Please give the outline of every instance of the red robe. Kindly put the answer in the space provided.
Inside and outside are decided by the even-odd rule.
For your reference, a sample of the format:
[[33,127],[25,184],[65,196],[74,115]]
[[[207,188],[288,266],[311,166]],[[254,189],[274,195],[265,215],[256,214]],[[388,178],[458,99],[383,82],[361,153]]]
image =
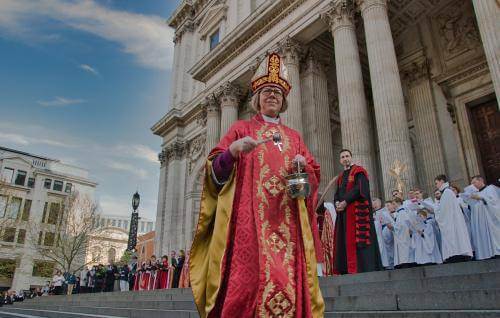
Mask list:
[[186,288],[190,287],[189,276],[189,255],[187,255],[186,258],[184,265],[181,272],[179,283],[179,288]]
[[[335,224],[334,251],[335,260],[334,263],[334,270],[335,274],[345,274],[345,269],[340,268],[345,266],[348,274],[370,271],[380,270],[382,269],[371,209],[371,202],[368,181],[368,174],[364,168],[356,165],[352,165],[347,176],[344,176],[345,170],[338,176],[337,185],[336,201],[341,187],[345,186],[345,196],[353,196],[354,201],[348,204],[344,211],[337,211],[337,220]],[[343,262],[343,257],[345,251],[346,264]],[[347,183],[343,184],[345,180],[347,177]]]
[[334,274],[334,269],[333,271],[334,263],[334,223],[330,214],[326,209],[323,217],[323,225],[321,233],[321,239],[323,246],[324,256],[323,271],[323,275],[330,276]]
[[169,266],[168,261],[163,261],[161,267],[159,267],[158,274],[159,285],[158,288],[160,289],[164,289],[169,288],[168,283],[168,268]]
[[[308,224],[312,242],[307,242],[308,251],[321,262],[323,257],[314,207],[316,203],[318,185],[320,178],[319,167],[305,145],[299,133],[281,124],[266,123],[259,113],[250,120],[236,122],[209,156],[209,160],[228,149],[232,142],[248,135],[257,141],[271,138],[276,131],[282,135],[283,151],[271,142],[266,142],[247,154],[241,154],[235,165],[234,177],[236,182],[230,222],[228,227],[226,247],[221,266],[220,285],[214,307],[208,310],[208,317],[226,318],[239,317],[286,317],[309,318],[323,311],[323,301],[318,287],[311,297],[312,279],[317,281],[315,265],[306,264],[305,244],[299,218],[299,207],[297,199],[290,198],[286,191],[286,175],[297,172],[292,162],[296,154],[300,154],[306,158],[311,194],[306,200]],[[199,237],[195,237],[190,260],[191,282],[200,314],[204,308],[203,291],[197,292],[198,280],[193,278],[197,269],[195,261]],[[308,275],[314,270],[314,278]],[[197,235],[201,232],[199,222]]]

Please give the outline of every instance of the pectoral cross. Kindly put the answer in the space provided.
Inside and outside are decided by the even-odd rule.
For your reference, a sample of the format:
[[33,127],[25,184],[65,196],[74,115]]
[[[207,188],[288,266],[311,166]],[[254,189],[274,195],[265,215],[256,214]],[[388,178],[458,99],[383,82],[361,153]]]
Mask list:
[[279,132],[275,132],[272,137],[274,145],[278,147],[279,151],[281,152],[283,151],[282,148],[281,136]]

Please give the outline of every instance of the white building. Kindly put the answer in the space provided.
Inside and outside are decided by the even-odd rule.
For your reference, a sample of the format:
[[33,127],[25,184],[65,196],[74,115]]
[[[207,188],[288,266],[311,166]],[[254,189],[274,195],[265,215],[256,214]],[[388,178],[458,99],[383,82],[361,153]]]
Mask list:
[[[127,216],[104,215],[98,214],[94,221],[94,226],[95,230],[91,235],[87,249],[86,263],[90,266],[100,264],[117,263],[127,248],[131,215]],[[146,218],[140,217],[138,224],[138,236],[145,234],[154,230],[154,221],[150,220]]]
[[[128,234],[130,227],[131,214],[127,216],[105,215],[100,215],[102,214],[96,216],[94,223],[94,227],[97,229],[108,228],[110,227],[115,228],[119,228],[125,230]],[[138,228],[138,236],[154,230],[155,223],[151,220],[143,217],[139,217]]]
[[44,225],[54,224],[62,215],[61,201],[71,193],[75,191],[93,198],[97,184],[90,179],[86,170],[63,163],[57,160],[2,147],[0,147],[0,177],[4,182],[0,191],[0,262],[4,264],[14,262],[15,268],[13,278],[0,280],[0,287],[9,287],[15,290],[26,289],[37,286],[43,286],[48,279],[39,275],[40,271],[51,266],[36,251],[33,245],[37,243],[30,239],[28,231],[34,228],[41,229],[38,242],[45,245],[53,243],[54,234],[45,230],[50,227]]
[[490,183],[500,175],[499,147],[500,131],[498,105],[500,93],[500,38],[498,1],[488,0],[183,0],[167,22],[175,29],[171,95],[166,115],[152,127],[152,132],[162,138],[160,178],[156,224],[156,254],[160,255],[168,251],[189,248],[197,221],[206,154],[215,146],[234,121],[252,116],[249,87],[255,68],[268,52],[279,51],[288,69],[292,89],[288,97],[288,111],[281,116],[284,123],[300,132],[309,148],[321,166],[321,188],[339,171],[338,152],[342,147],[352,149],[355,160],[367,168],[373,192],[387,199],[399,180],[391,175],[392,170],[403,167],[400,178],[408,188],[418,186],[432,193],[434,176],[444,173],[454,182],[462,186],[474,175],[483,174]]

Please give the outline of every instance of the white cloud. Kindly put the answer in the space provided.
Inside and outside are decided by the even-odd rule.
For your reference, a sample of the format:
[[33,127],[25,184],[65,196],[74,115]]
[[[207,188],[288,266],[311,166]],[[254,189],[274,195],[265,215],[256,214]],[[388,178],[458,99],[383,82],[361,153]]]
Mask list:
[[89,65],[85,64],[80,64],[79,67],[80,68],[85,71],[97,76],[99,76],[99,72],[94,68]]
[[144,145],[136,144],[129,145],[120,145],[115,148],[115,153],[120,156],[133,157],[157,164],[158,164],[158,153],[150,147]]
[[62,107],[70,105],[80,104],[85,102],[85,100],[81,99],[74,99],[57,96],[52,100],[46,101],[40,101],[42,100],[37,101],[38,104],[43,106],[50,107],[54,106],[57,107]]
[[141,65],[152,68],[165,70],[171,67],[173,52],[173,30],[167,26],[163,18],[159,16],[137,14],[108,8],[91,0],[64,1],[60,0],[1,0],[0,13],[0,34],[30,42],[39,38],[43,39],[48,35],[44,35],[42,30],[37,23],[49,19],[78,30],[85,31],[105,39],[119,44],[123,51],[134,56]]
[[130,199],[126,200],[125,198],[121,198],[108,195],[104,195],[99,199],[99,203],[103,214],[108,215],[118,215],[125,216],[130,214],[131,210]]
[[8,143],[12,143],[25,146],[30,145],[35,145],[39,144],[51,146],[61,147],[68,148],[72,147],[72,145],[63,141],[48,138],[32,137],[26,136],[22,134],[16,133],[9,133],[0,131],[0,142]]
[[120,171],[124,171],[135,175],[142,179],[146,179],[148,176],[148,174],[146,170],[137,166],[130,164],[122,162],[114,161],[110,161],[106,164],[109,168]]

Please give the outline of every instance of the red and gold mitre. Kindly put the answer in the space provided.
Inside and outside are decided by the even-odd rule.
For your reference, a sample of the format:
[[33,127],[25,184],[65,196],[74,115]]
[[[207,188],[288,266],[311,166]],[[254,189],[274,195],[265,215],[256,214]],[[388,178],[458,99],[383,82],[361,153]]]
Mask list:
[[291,89],[291,85],[288,81],[288,72],[286,67],[283,62],[282,58],[276,53],[271,53],[259,66],[252,80],[252,89],[253,93],[266,86],[279,86],[284,92],[287,96]]

